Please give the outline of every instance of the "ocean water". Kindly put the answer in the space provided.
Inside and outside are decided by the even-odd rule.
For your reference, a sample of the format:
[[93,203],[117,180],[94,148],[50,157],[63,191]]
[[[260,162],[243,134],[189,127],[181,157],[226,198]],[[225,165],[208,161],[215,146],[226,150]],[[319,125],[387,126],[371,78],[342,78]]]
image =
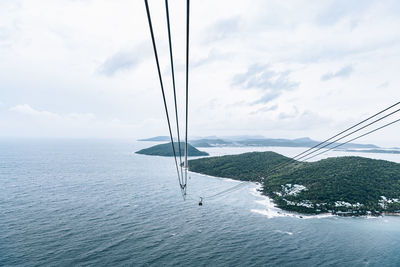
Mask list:
[[[236,185],[237,181],[194,174],[190,175],[188,192],[191,198],[182,201],[172,159],[133,154],[133,152],[150,144],[143,142],[88,140],[1,140],[0,148],[0,266],[295,266],[400,266],[400,217],[358,218],[344,218],[332,216],[306,217],[288,216],[273,209],[267,199],[257,193],[255,184],[247,183],[239,190],[220,198],[204,202],[203,206],[197,206],[198,197],[210,195]],[[207,150],[214,155],[244,152],[246,148],[212,148]],[[289,155],[297,151],[281,148],[280,152]]]

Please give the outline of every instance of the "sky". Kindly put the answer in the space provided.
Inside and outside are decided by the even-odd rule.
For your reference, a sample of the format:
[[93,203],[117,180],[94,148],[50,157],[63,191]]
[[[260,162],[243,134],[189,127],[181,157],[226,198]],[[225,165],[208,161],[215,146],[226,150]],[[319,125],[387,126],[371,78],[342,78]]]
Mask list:
[[[395,0],[375,1],[367,0],[307,1],[303,0],[289,1],[270,0],[230,1],[192,0],[190,22],[189,123],[189,138],[199,136],[260,135],[271,138],[291,138],[310,137],[317,140],[325,139],[400,100],[400,2]],[[168,135],[168,131],[144,3],[140,0],[1,0],[0,5],[0,137],[31,138],[122,138],[133,139],[161,135]],[[184,127],[185,76],[186,0],[171,0],[169,3],[180,122]],[[172,88],[165,9],[165,2],[161,0],[149,0],[169,109],[173,118]],[[391,147],[399,145],[400,125],[394,125],[358,141]],[[387,123],[400,117],[396,115],[383,122]]]

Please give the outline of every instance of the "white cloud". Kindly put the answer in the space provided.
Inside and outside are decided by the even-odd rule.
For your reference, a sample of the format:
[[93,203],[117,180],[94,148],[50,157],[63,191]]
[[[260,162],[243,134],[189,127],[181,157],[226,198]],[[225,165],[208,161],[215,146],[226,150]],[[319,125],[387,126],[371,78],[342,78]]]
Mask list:
[[77,113],[60,114],[43,110],[38,110],[33,108],[29,105],[27,104],[21,104],[10,108],[9,110],[17,113],[34,117],[38,118],[42,118],[52,120],[69,120],[86,121],[93,120],[96,118],[94,114],[88,113],[83,114]]
[[145,44],[140,44],[133,48],[129,49],[123,49],[118,51],[109,57],[102,63],[98,69],[98,73],[108,76],[112,76],[116,73],[120,71],[126,70],[130,70],[136,67],[147,57],[152,56],[150,47]]
[[353,72],[354,70],[352,66],[350,65],[346,66],[345,66],[336,72],[331,72],[324,74],[321,78],[322,81],[325,81],[330,80],[334,78],[339,78],[337,77],[345,78],[349,77]]
[[[190,134],[198,135],[262,134],[271,137],[289,137],[308,136],[318,139],[323,139],[395,102],[399,97],[400,78],[397,73],[400,66],[400,6],[396,1],[383,1],[371,0],[354,3],[347,1],[262,1],[217,1],[205,0],[192,2],[190,52],[191,68],[190,77]],[[3,104],[0,114],[1,133],[12,136],[22,134],[40,136],[46,129],[46,136],[125,136],[134,138],[167,133],[161,96],[143,1],[122,0],[118,1],[23,0],[19,1],[0,1],[0,94]],[[170,9],[179,109],[184,108],[185,68],[185,1],[170,1]],[[163,1],[149,1],[169,107],[173,108],[167,33]],[[397,142],[395,130],[388,130],[385,134],[368,137],[365,142]],[[251,74],[251,66],[262,66]]]
[[240,23],[240,17],[236,16],[225,19],[222,19],[209,26],[205,31],[206,38],[204,40],[205,43],[218,41],[221,40],[228,38],[234,35],[238,34],[239,27]]
[[10,108],[10,111],[13,111],[22,114],[32,116],[44,117],[53,118],[60,118],[60,116],[58,114],[46,111],[40,111],[32,108],[30,105],[26,104],[20,104],[22,105],[17,105],[13,107]]
[[238,86],[243,89],[257,89],[262,91],[262,96],[257,100],[251,104],[267,103],[277,98],[285,91],[292,90],[299,86],[299,82],[294,82],[289,79],[290,71],[279,72],[272,70],[269,65],[252,64],[248,69],[246,73],[237,74],[233,77],[232,84],[234,86]]
[[[9,111],[13,114],[9,114],[9,118],[13,118],[9,122],[9,127],[18,133],[13,136],[24,137],[71,137],[75,138],[80,137],[92,137],[113,138],[117,137],[124,138],[130,137],[133,133],[142,127],[147,127],[152,128],[155,123],[148,120],[140,124],[136,124],[122,121],[118,118],[100,119],[91,113],[59,113],[43,110],[36,109],[27,104],[21,104],[10,108]],[[1,136],[11,136],[7,129],[2,132]]]

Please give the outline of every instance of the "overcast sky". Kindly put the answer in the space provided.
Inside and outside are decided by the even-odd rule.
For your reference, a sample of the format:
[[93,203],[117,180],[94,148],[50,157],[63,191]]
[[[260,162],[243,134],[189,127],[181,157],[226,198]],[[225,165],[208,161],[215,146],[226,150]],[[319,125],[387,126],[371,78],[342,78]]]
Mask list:
[[[319,141],[400,100],[400,1],[327,1],[293,1],[265,0],[259,1],[191,0],[190,89],[190,114],[189,136],[226,135],[262,135],[275,138],[294,138],[308,136]],[[168,134],[144,4],[142,0],[0,0],[0,137],[137,138]],[[185,0],[169,0],[181,125],[184,126]],[[172,94],[164,0],[149,0],[167,95],[171,100]],[[390,146],[399,146],[400,125],[396,125],[364,138],[361,142]]]

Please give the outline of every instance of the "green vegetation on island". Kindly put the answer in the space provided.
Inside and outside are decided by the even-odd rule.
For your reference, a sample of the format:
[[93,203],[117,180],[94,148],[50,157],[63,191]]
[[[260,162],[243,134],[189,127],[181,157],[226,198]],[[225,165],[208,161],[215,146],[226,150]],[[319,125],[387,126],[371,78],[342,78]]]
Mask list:
[[228,155],[216,157],[209,157],[200,159],[190,160],[189,165],[191,171],[209,175],[227,178],[231,178],[246,181],[255,181],[260,182],[260,177],[262,177],[275,166],[281,163],[287,162],[289,158],[274,152],[251,152],[237,155]]
[[[171,143],[164,143],[166,144],[161,144],[157,145],[137,151],[136,153],[139,154],[151,155],[156,156],[165,156],[169,157],[173,156],[173,152],[172,148]],[[210,155],[206,152],[201,151],[197,149],[188,143],[188,156],[207,156]],[[181,149],[181,154],[184,155],[185,153],[185,144],[186,143],[182,142],[180,143]],[[177,155],[179,155],[179,144],[175,142],[174,145]]]
[[248,181],[260,182],[263,186],[263,193],[272,198],[279,208],[297,212],[315,214],[328,212],[341,215],[358,215],[390,213],[400,213],[400,164],[392,162],[359,157],[335,157],[313,162],[296,162],[276,172],[270,172],[274,167],[283,162],[288,162],[288,158],[273,152],[252,152],[242,154],[191,160],[189,166],[191,171],[214,176],[224,177]]

